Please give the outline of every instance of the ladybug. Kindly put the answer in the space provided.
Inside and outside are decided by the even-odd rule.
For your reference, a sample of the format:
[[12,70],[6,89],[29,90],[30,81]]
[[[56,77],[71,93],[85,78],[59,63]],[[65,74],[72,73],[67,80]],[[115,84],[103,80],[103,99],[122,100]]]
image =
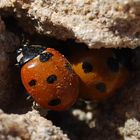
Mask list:
[[72,56],[70,61],[75,72],[79,77],[80,79],[80,90],[79,88],[80,97],[87,100],[92,100],[101,101],[106,99],[114,94],[116,90],[117,90],[122,87],[127,80],[129,76],[129,73],[126,67],[123,66],[119,61],[111,49],[90,50],[84,49],[79,49],[81,48],[77,49],[80,50],[80,53],[76,54],[77,55]]
[[52,110],[58,110],[56,111],[68,109],[70,107],[75,103],[79,93],[79,81],[78,77],[73,70],[71,65],[67,59],[61,54],[53,48],[49,48],[43,47],[39,45],[24,45],[22,51],[21,49],[17,52],[20,53],[18,60],[19,65],[22,65],[21,70],[21,79],[23,84],[27,91],[39,105],[45,108]]

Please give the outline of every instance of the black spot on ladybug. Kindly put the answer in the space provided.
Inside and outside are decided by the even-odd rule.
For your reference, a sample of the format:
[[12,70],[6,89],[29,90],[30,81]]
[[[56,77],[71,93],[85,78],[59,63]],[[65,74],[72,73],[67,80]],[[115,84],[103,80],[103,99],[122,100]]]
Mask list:
[[53,55],[54,54],[47,52],[43,52],[45,53],[40,54],[39,58],[41,62],[47,62]]
[[36,83],[37,81],[33,79],[33,80],[30,81],[29,84],[31,87],[36,85]]
[[57,76],[55,75],[50,75],[47,79],[47,83],[52,84],[53,83],[57,80]]
[[93,70],[93,66],[88,62],[83,62],[82,67],[85,73],[88,73],[92,71]]
[[118,60],[112,57],[109,57],[107,61],[107,64],[111,71],[114,72],[118,72],[119,70],[119,64]]
[[105,92],[106,90],[106,85],[102,82],[97,84],[96,85],[96,89],[100,91],[101,92]]
[[52,100],[47,104],[50,106],[56,106],[60,104],[61,102],[61,100],[57,98]]
[[67,70],[71,72],[72,71],[72,67],[70,63],[66,63],[65,66],[67,69]]

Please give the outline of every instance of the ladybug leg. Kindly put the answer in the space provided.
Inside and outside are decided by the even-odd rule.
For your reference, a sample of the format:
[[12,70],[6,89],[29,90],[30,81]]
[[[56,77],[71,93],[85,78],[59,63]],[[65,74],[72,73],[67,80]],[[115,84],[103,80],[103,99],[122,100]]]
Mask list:
[[33,100],[32,109],[33,110],[38,110],[39,106],[40,108],[39,104],[38,104],[34,101]]
[[49,110],[41,107],[37,102],[33,101],[32,108],[32,110],[36,110],[40,112],[38,113],[42,116],[46,116]]
[[30,101],[34,101],[32,97],[31,95],[30,97],[29,93],[26,99],[26,100]]

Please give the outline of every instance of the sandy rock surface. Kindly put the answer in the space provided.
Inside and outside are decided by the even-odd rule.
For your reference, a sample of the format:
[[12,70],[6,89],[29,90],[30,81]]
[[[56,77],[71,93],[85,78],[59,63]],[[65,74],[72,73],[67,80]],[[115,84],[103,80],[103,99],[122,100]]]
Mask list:
[[15,114],[8,115],[4,113],[1,110],[0,115],[0,139],[3,140],[68,140],[67,135],[63,133],[60,129],[60,128],[53,126],[51,121],[49,121],[41,117],[36,111],[30,112],[26,114],[22,115],[13,115]]
[[52,0],[48,1],[28,0],[30,1],[22,0],[8,0],[6,1],[2,0],[0,3],[1,8],[5,7],[6,11],[10,11],[11,15],[11,9],[13,9],[15,15],[23,29],[30,33],[37,32],[49,36],[55,37],[55,38],[64,40],[69,39],[74,39],[79,42],[83,42],[91,48],[95,48],[108,47],[106,48],[115,47],[113,48],[122,47],[129,47],[134,48],[140,44],[140,1],[138,0],[78,0],[58,0],[60,1]]

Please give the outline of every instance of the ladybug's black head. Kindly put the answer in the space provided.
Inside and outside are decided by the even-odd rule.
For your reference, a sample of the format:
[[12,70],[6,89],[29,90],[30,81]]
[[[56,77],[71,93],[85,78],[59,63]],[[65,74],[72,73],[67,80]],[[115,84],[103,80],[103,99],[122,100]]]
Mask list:
[[27,43],[23,45],[22,48],[18,49],[17,52],[18,56],[17,57],[17,64],[18,66],[22,66],[24,64],[38,55],[47,48],[45,46],[37,45],[31,45]]

